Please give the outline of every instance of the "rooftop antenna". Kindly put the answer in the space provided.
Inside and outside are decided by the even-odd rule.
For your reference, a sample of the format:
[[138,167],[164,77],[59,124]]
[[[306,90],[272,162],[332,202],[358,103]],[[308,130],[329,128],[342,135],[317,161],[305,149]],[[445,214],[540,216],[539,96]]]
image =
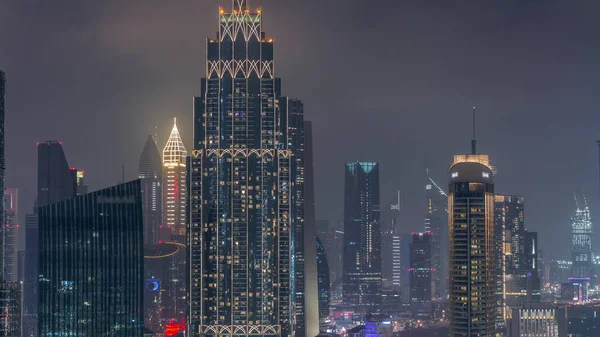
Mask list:
[[471,142],[471,154],[475,155],[476,153],[476,142],[477,144],[476,137],[476,107],[473,107],[473,118],[472,116],[473,122],[473,138]]

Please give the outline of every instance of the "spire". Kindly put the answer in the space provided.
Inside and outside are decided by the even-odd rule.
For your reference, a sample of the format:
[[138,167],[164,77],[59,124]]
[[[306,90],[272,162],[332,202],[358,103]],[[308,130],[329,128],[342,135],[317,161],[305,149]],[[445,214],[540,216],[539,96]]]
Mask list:
[[163,151],[163,166],[170,166],[185,165],[185,161],[187,156],[187,152],[184,145],[179,133],[176,122],[176,118],[175,117],[173,128],[170,135],[165,147]]
[[471,146],[472,152],[471,154],[475,155],[477,153],[476,150],[476,142],[477,144],[476,137],[476,132],[475,134],[476,128],[476,118],[475,120],[476,114],[476,107],[473,107],[473,137],[471,142]]

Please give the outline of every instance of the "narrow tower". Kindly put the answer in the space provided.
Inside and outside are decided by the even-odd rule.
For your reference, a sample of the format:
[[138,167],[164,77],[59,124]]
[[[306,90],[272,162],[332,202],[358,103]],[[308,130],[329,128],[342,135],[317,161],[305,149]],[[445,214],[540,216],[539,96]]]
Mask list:
[[450,301],[449,303],[450,337],[469,337],[473,336],[490,337],[495,336],[497,315],[496,298],[496,290],[494,230],[494,193],[493,168],[490,164],[489,156],[476,154],[476,140],[473,138],[471,155],[455,155],[449,170],[449,192],[448,196],[450,255],[449,284]]
[[162,211],[163,203],[162,204],[163,193],[162,184],[163,174],[160,154],[153,136],[149,135],[139,160],[138,175],[141,181],[142,191],[142,200],[144,219],[144,245],[151,245],[157,243],[158,239],[158,229],[162,222]]
[[163,190],[164,194],[163,199],[163,232],[167,232],[167,237],[161,237],[160,239],[169,241],[173,240],[182,244],[186,244],[186,203],[187,197],[186,174],[186,161],[187,153],[176,124],[176,119],[174,119],[174,124],[169,138],[163,151]]

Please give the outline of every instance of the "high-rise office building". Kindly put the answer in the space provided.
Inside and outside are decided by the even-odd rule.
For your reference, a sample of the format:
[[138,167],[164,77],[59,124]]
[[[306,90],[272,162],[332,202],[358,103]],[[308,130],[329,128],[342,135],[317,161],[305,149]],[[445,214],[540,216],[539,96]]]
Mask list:
[[62,143],[55,141],[47,141],[38,144],[38,206],[40,207],[72,198],[77,194],[77,169],[70,169],[62,147]]
[[316,240],[317,262],[318,290],[319,308],[319,319],[322,320],[326,319],[329,315],[330,305],[330,282],[329,267],[326,253],[323,245],[319,237],[317,235]]
[[20,284],[17,282],[10,282],[6,281],[0,283],[0,308],[3,310],[0,310],[0,336],[13,337],[21,337],[21,305],[22,297]]
[[[447,232],[445,224],[447,216],[446,210],[447,198],[447,194],[435,183],[431,177],[427,173],[427,181],[425,187],[426,192],[427,208],[425,219],[425,232],[432,232],[431,250],[432,284],[432,299],[437,299],[442,298],[445,293],[445,282],[442,282],[444,273],[442,269],[447,263],[447,254],[442,254],[442,247],[447,248]],[[442,245],[442,240],[445,243]]]
[[5,218],[3,232],[4,230],[4,280],[10,282],[17,282],[17,252],[19,229],[18,221],[19,217],[18,208],[18,190],[14,188],[5,188],[4,195],[4,216]]
[[343,296],[344,304],[362,313],[368,313],[377,311],[381,301],[382,288],[381,263],[380,199],[379,190],[379,164],[374,162],[351,162],[346,164],[345,169],[344,237],[343,282]]
[[537,232],[526,231],[524,236],[525,240],[523,268],[526,270],[525,277],[526,298],[527,302],[539,302],[541,298],[541,278],[539,272],[539,264],[538,237]]
[[450,337],[469,337],[473,336],[488,337],[494,336],[496,332],[496,290],[494,228],[494,192],[493,171],[487,155],[477,155],[474,141],[472,155],[456,155],[449,171],[449,191],[448,195],[450,254],[450,300],[449,305]]
[[88,193],[88,186],[85,182],[84,175],[85,175],[85,171],[80,169],[77,169],[76,179],[77,183],[77,190],[76,194],[79,195],[83,195]]
[[553,285],[558,285],[567,282],[571,275],[572,265],[572,261],[552,260],[549,264],[549,283]]
[[236,335],[290,336],[296,329],[297,319],[302,320],[304,303],[297,303],[296,291],[304,293],[304,288],[297,289],[295,257],[301,247],[296,247],[298,223],[297,196],[298,181],[293,172],[298,172],[295,146],[287,109],[282,109],[280,79],[275,77],[274,57],[274,42],[262,31],[262,12],[260,8],[252,10],[245,0],[233,0],[231,11],[221,7],[219,14],[219,28],[216,38],[207,40],[206,78],[202,80],[200,97],[196,97],[194,103],[194,146],[190,182],[192,195],[190,199],[191,215],[189,239],[190,253],[190,309],[189,332],[191,336]]
[[[293,276],[297,281],[301,280],[304,286],[303,290],[297,285],[301,283],[296,281],[296,334],[300,336],[315,336],[319,333],[320,299],[319,287],[317,245],[311,242],[317,238],[316,208],[314,180],[312,121],[304,121],[304,113],[302,101],[280,98],[280,104],[282,111],[287,117],[289,145],[296,163],[291,168],[292,177],[295,181],[294,186],[292,214],[295,225],[297,237],[295,241],[296,259],[296,268]],[[303,320],[298,319],[303,316]]]
[[412,241],[410,245],[410,265],[409,269],[410,279],[410,296],[412,308],[420,311],[429,309],[432,297],[432,260],[434,240],[434,233],[429,232],[425,233],[413,233],[412,237]]
[[187,231],[186,227],[187,219],[186,201],[188,195],[186,181],[186,163],[187,151],[180,136],[175,119],[173,128],[163,151],[163,220],[162,225],[167,227],[167,232],[173,236],[159,239],[164,240],[174,240],[183,244],[187,242],[186,236]]
[[26,332],[33,331],[34,336],[37,336],[38,284],[38,249],[39,231],[37,215],[38,206],[45,206],[75,197],[77,193],[77,170],[70,169],[61,142],[53,141],[38,143],[38,199],[32,214],[26,215],[26,262],[28,266],[25,272],[24,297],[24,321],[23,328]]
[[[0,69],[0,191],[4,191],[5,185],[4,179],[5,177],[5,112],[5,97],[6,91],[5,87],[6,83],[6,79],[4,71]],[[0,215],[4,216],[4,203],[0,203]],[[0,270],[0,281],[2,281],[3,271],[4,270]],[[3,264],[4,256],[0,254],[0,260]],[[0,247],[2,247],[4,243],[0,242],[1,243]],[[5,252],[0,252],[2,254]]]
[[141,336],[143,327],[143,223],[140,181],[136,180],[71,199],[39,207],[39,293],[39,336]]
[[571,220],[572,224],[572,276],[576,278],[591,278],[592,274],[592,225],[590,212],[585,195],[579,200],[575,194],[575,200],[576,208],[575,213]]
[[155,139],[152,135],[149,135],[144,147],[143,151],[140,157],[138,169],[138,177],[141,181],[142,189],[142,198],[144,217],[144,245],[151,245],[158,242],[158,229],[162,223],[162,219],[163,203],[162,205],[163,192],[162,188],[163,184],[163,180],[162,163]]
[[389,223],[389,225],[382,226],[381,241],[381,249],[382,281],[382,285],[384,289],[393,290],[398,290],[393,283],[393,259],[394,239],[394,235],[396,235],[396,222],[393,218]]

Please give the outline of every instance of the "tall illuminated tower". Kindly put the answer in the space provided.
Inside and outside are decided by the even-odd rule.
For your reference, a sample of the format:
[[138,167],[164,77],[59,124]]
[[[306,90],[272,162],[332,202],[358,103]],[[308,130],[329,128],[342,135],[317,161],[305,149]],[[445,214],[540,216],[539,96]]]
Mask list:
[[233,0],[231,9],[220,8],[217,37],[206,41],[206,76],[201,83],[201,95],[194,100],[194,150],[192,155],[190,212],[191,216],[189,237],[190,257],[190,308],[189,331],[191,336],[290,336],[303,321],[305,303],[296,302],[305,295],[303,287],[297,289],[295,259],[301,257],[302,247],[298,247],[300,214],[302,180],[295,177],[302,172],[298,167],[297,129],[293,130],[291,124],[298,128],[303,126],[292,120],[290,105],[284,108],[281,100],[280,79],[275,77],[274,54],[274,40],[266,36],[262,29],[262,12],[260,8],[252,9],[245,0]]
[[[447,232],[442,225],[445,221],[447,214],[446,215],[447,194],[432,180],[427,169],[427,181],[425,187],[426,192],[427,208],[425,219],[425,232],[432,232],[431,243],[431,272],[432,284],[431,291],[432,299],[435,300],[444,297],[445,293],[445,282],[442,282],[444,273],[441,268],[447,264],[447,254],[442,254],[442,247],[447,248],[447,241],[446,243]],[[443,239],[444,245],[441,244]]]
[[590,278],[592,275],[592,227],[590,212],[585,195],[582,195],[582,200],[575,197],[576,208],[575,213],[572,219],[572,276],[576,278]]
[[175,118],[173,128],[163,151],[163,221],[162,225],[167,227],[168,231],[173,237],[161,238],[168,241],[172,239],[184,245],[187,241],[186,236],[187,206],[186,163],[187,152],[179,133]]
[[162,222],[162,210],[163,205],[162,201],[163,195],[162,183],[163,175],[161,159],[154,136],[149,135],[146,142],[142,153],[140,157],[138,169],[138,176],[141,181],[142,189],[142,200],[144,216],[144,241],[145,245],[151,245],[157,243],[158,239],[158,229]]
[[346,164],[345,171],[344,235],[343,284],[343,300],[345,304],[362,313],[370,313],[378,311],[382,297],[381,246],[380,217],[379,172],[379,164],[375,162],[351,162]]
[[4,197],[4,220],[4,262],[4,281],[17,282],[17,254],[18,236],[20,232],[18,223],[19,219],[18,206],[18,190],[14,188],[5,188]]
[[490,337],[495,335],[496,311],[496,288],[494,230],[494,189],[493,172],[488,155],[477,155],[474,140],[471,155],[456,155],[449,171],[449,192],[448,197],[450,253],[449,286],[450,299],[449,303],[450,337]]

